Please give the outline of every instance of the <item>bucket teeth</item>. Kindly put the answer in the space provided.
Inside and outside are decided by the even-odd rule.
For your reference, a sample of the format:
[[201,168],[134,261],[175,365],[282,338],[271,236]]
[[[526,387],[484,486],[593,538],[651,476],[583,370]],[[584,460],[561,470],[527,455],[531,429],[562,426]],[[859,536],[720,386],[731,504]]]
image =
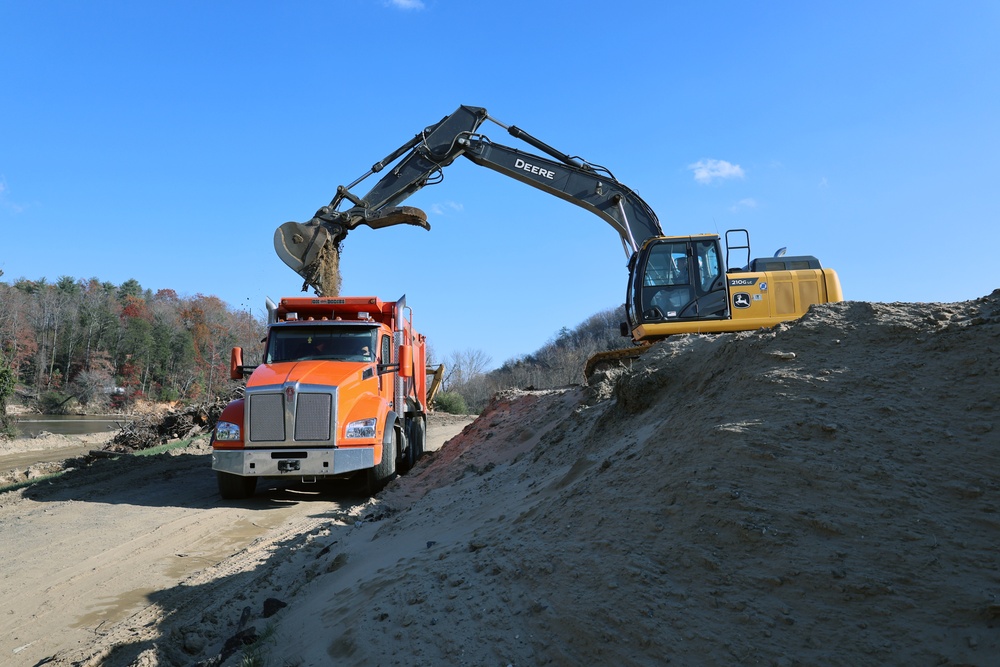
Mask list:
[[430,229],[426,213],[419,208],[407,206],[400,206],[382,212],[378,217],[370,219],[357,219],[352,228],[360,224],[364,224],[374,229],[379,229],[390,226],[401,224],[409,224],[421,227],[426,230]]

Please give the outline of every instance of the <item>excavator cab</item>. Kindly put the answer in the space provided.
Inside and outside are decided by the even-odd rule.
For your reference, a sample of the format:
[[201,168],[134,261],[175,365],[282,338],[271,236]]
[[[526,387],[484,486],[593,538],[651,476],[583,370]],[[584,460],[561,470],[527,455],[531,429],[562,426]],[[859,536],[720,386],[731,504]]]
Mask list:
[[710,319],[724,319],[729,317],[729,302],[725,281],[725,270],[719,237],[715,235],[680,237],[653,237],[646,241],[630,262],[630,292],[628,296],[627,307],[630,329],[645,324]]
[[[726,232],[725,255],[720,237],[714,234],[687,236],[659,236],[648,238],[629,260],[630,275],[626,306],[627,321],[621,324],[621,333],[643,347],[671,335],[686,333],[716,333],[753,330],[800,317],[814,304],[842,301],[843,295],[836,272],[822,267],[818,259],[812,256],[786,256],[783,248],[769,258],[750,259],[749,233],[738,229]],[[617,361],[625,352],[611,358],[606,353],[600,361]],[[732,265],[730,253],[746,261]]]

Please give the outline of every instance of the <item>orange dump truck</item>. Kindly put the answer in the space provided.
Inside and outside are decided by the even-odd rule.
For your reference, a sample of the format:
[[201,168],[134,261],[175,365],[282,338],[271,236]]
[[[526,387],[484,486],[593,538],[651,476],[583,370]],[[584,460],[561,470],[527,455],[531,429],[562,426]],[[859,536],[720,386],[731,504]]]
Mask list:
[[424,452],[427,405],[426,338],[415,331],[404,298],[388,302],[372,297],[306,297],[281,299],[277,305],[268,300],[269,329],[261,365],[244,367],[241,348],[232,349],[231,375],[235,380],[247,376],[245,396],[225,407],[214,432],[212,465],[217,474],[220,494],[229,500],[253,495],[259,478],[290,478],[307,482],[363,474],[368,492],[376,493],[399,472],[406,472]]

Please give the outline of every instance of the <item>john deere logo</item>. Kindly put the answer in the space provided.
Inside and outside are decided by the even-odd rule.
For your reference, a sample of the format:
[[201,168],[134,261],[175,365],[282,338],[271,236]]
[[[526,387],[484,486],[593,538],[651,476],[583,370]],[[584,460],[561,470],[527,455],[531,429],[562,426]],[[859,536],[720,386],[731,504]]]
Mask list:
[[740,292],[733,295],[733,303],[736,308],[749,308],[751,305],[751,296],[747,293]]

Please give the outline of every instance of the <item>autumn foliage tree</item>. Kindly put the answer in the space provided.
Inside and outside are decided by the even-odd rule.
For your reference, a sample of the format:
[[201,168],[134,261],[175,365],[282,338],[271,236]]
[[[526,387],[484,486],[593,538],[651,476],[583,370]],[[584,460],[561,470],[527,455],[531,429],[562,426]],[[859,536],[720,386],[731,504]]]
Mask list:
[[149,291],[132,279],[116,285],[93,278],[81,280],[63,276],[54,281],[19,279],[10,284],[0,282],[0,355],[16,382],[37,397],[49,392],[61,400],[75,397],[77,403],[90,409],[102,409],[114,396],[125,403],[144,397],[156,400],[186,400],[217,395],[228,387],[228,349],[240,344],[250,352],[259,349],[265,323],[246,311],[232,309],[215,296],[180,297],[174,290]]

